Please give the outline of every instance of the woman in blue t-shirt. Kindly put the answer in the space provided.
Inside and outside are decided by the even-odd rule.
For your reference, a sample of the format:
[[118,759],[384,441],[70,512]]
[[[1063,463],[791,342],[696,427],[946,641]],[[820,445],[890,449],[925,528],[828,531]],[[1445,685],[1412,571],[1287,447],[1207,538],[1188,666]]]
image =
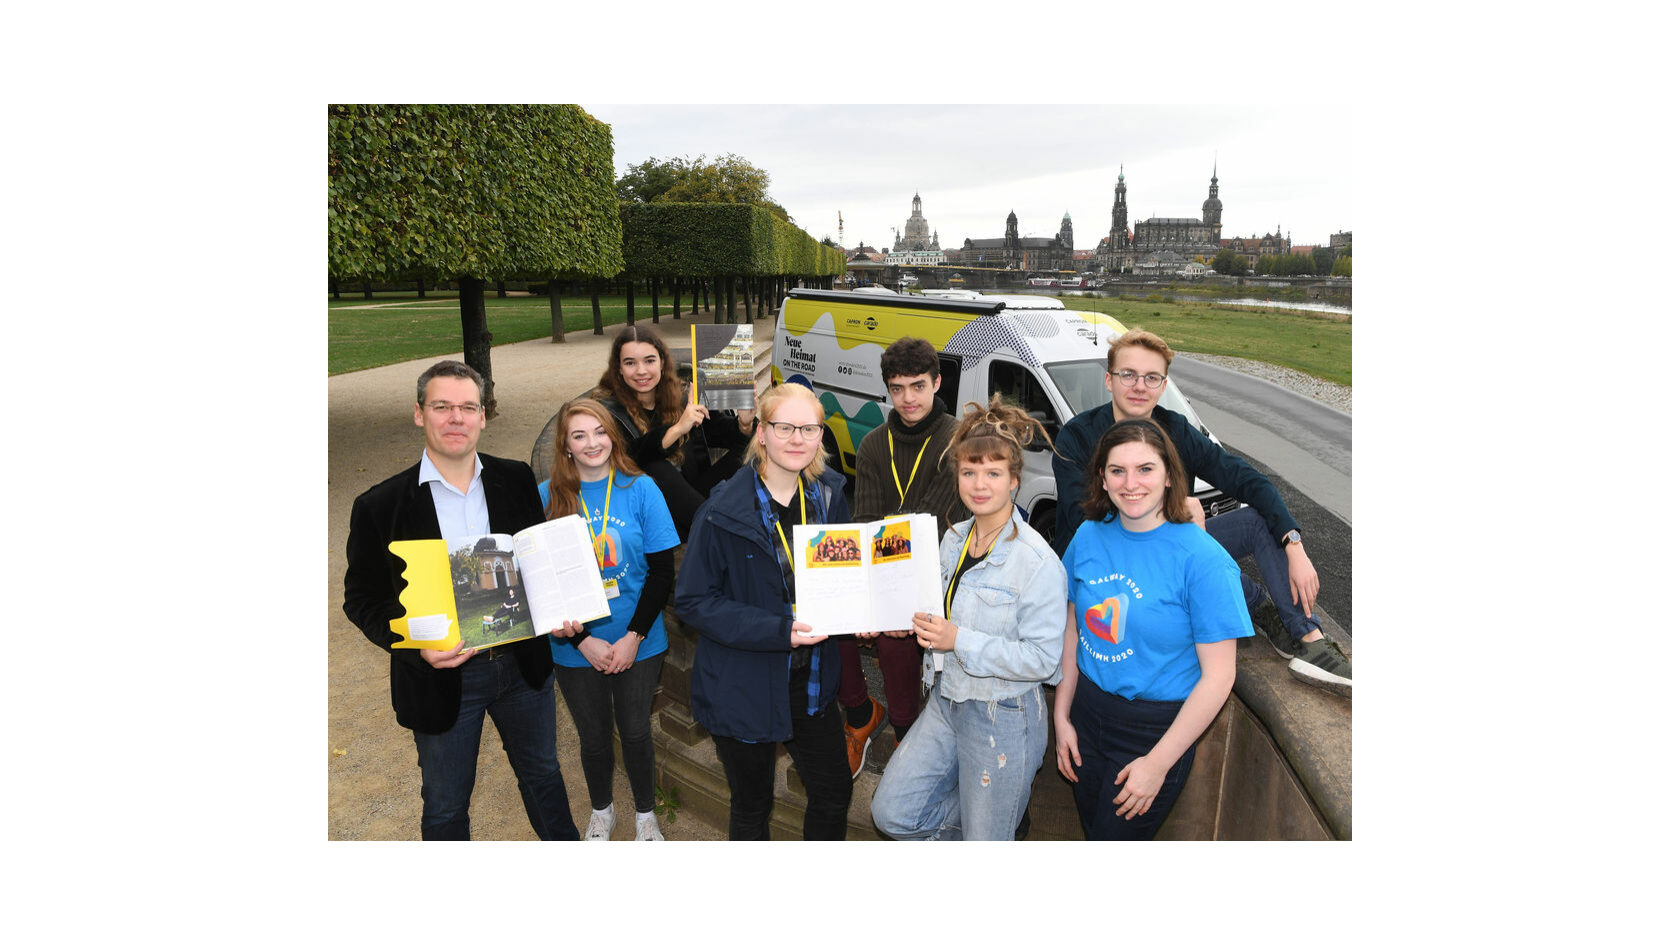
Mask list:
[[550,639],[558,685],[579,734],[581,759],[593,809],[585,840],[609,840],[616,821],[612,789],[613,748],[611,739],[615,718],[636,811],[636,840],[663,840],[655,815],[651,706],[668,646],[661,611],[674,583],[674,550],[679,540],[662,493],[628,458],[614,419],[600,403],[586,398],[569,402],[561,411],[550,480],[538,485],[548,519],[579,513],[590,529],[611,614],[585,624],[569,639]]
[[1088,472],[1084,519],[1064,554],[1069,603],[1054,714],[1059,771],[1074,782],[1075,801],[1086,839],[1150,839],[1159,830],[1187,779],[1197,740],[1224,705],[1235,679],[1236,638],[1252,635],[1236,563],[1206,532],[1191,522],[1186,500],[1190,483],[1172,443],[1151,419],[1130,419],[1114,425],[1098,440]]

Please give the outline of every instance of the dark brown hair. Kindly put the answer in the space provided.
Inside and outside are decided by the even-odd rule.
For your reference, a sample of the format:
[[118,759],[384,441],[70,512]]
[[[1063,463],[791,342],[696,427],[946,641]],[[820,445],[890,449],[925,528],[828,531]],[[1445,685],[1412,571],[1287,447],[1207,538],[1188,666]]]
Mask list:
[[1157,423],[1150,419],[1127,419],[1110,427],[1099,439],[1087,468],[1086,494],[1081,506],[1086,520],[1108,521],[1119,513],[1104,487],[1104,471],[1109,454],[1115,447],[1132,442],[1141,442],[1159,455],[1166,471],[1167,483],[1161,511],[1168,522],[1183,523],[1192,521],[1185,502],[1190,497],[1189,482],[1178,454],[1171,440]]
[[672,424],[679,418],[683,409],[684,392],[676,374],[675,363],[668,348],[656,332],[630,324],[622,329],[615,337],[611,347],[607,366],[598,383],[597,395],[611,396],[624,406],[639,430],[646,433],[647,427],[637,393],[624,381],[620,363],[624,345],[634,342],[652,345],[661,359],[660,379],[654,390],[656,411],[661,423]]

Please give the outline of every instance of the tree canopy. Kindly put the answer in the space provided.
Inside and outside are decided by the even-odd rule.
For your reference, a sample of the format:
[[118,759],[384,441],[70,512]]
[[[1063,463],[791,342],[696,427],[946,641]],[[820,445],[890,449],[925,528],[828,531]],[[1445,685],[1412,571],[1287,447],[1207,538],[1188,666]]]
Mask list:
[[638,164],[627,166],[625,174],[617,180],[616,189],[620,200],[638,204],[661,203],[736,203],[763,207],[784,220],[789,219],[786,211],[768,197],[770,175],[737,155],[729,153],[708,162],[704,153],[697,158],[675,157],[660,160],[649,158]]

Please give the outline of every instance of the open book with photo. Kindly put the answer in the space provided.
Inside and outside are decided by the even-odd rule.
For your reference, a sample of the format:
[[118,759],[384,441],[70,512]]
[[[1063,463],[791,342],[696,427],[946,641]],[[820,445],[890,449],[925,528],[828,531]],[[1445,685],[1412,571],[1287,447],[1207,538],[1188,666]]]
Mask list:
[[692,324],[690,328],[693,377],[690,400],[702,404],[709,410],[750,410],[754,407],[755,375],[753,359],[753,329],[751,325]]
[[467,648],[484,648],[546,634],[569,620],[587,622],[610,614],[588,528],[580,516],[572,515],[541,523],[514,534],[473,535],[453,540],[433,539],[390,542],[390,551],[404,560],[406,588],[398,595],[406,614],[389,622],[391,630],[403,638],[393,647],[449,650],[459,642]]
[[816,634],[832,635],[912,629],[912,616],[918,612],[942,613],[938,525],[934,515],[916,514],[889,518],[875,522],[795,526],[793,552],[797,602],[796,619],[811,626]]

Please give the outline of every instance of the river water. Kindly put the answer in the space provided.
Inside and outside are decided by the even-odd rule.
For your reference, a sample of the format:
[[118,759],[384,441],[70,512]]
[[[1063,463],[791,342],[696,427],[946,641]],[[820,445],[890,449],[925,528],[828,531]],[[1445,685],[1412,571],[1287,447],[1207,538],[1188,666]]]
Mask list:
[[[1187,304],[1198,302],[1321,312],[1353,316],[1351,307],[1320,302],[1300,301],[1276,301],[1264,298],[1226,298],[1198,296],[1176,296],[1176,301]],[[1004,290],[993,290],[1001,294],[1034,294],[1038,295],[1101,298],[1127,298],[1136,300],[1143,297],[1131,294],[1119,294],[1097,290],[1044,287],[1012,287]]]

